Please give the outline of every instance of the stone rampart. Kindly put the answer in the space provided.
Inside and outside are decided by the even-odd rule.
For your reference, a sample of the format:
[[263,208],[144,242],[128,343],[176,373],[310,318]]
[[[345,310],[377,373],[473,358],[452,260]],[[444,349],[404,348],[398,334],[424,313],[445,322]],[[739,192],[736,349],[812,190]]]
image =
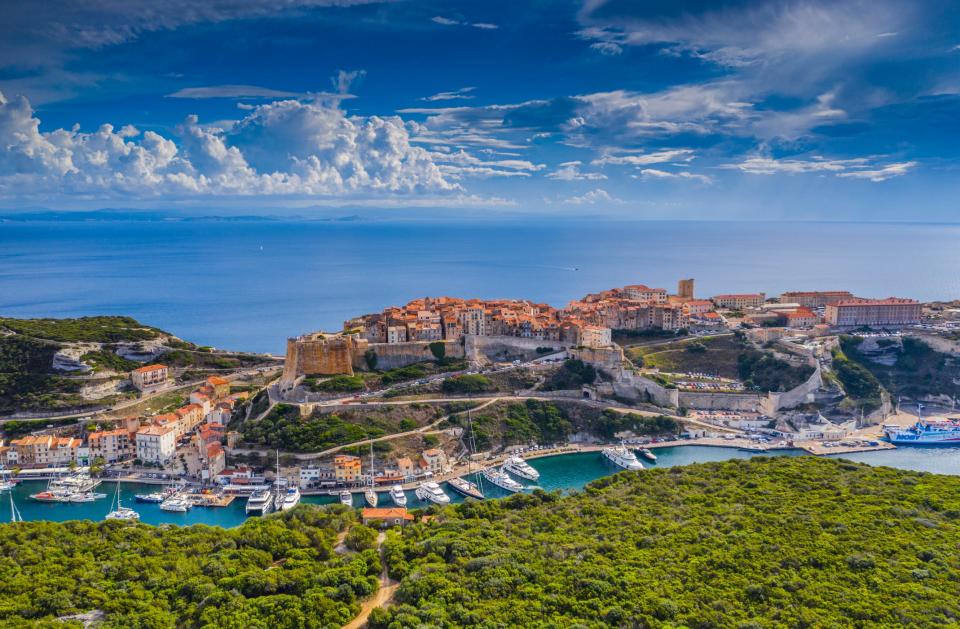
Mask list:
[[464,350],[466,358],[474,362],[528,360],[535,358],[539,355],[536,350],[540,348],[548,347],[557,351],[564,349],[568,344],[559,341],[507,336],[486,336],[464,335]]
[[[353,356],[353,369],[368,370],[367,360],[365,356],[367,349],[372,350],[377,356],[376,369],[383,370],[398,368],[419,362],[437,360],[430,347],[431,342],[422,341],[395,343],[371,343],[363,352],[359,352]],[[445,358],[459,359],[464,357],[464,346],[458,342],[443,341],[445,348],[444,354]]]

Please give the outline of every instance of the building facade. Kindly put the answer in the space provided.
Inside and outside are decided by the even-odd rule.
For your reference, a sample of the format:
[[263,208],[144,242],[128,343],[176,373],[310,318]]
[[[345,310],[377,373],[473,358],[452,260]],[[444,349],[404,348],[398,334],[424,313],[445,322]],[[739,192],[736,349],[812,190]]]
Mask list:
[[146,463],[153,463],[163,465],[169,462],[174,456],[176,449],[176,425],[151,425],[141,428],[136,434],[136,450],[137,458]]
[[149,392],[161,389],[168,384],[169,370],[166,365],[158,364],[154,364],[137,368],[132,371],[130,375],[131,382],[135,388],[142,392]]
[[757,308],[763,305],[765,301],[765,293],[757,293],[755,294],[729,294],[717,295],[711,298],[716,307],[738,310],[746,308]]
[[828,324],[838,327],[855,327],[866,326],[873,327],[914,325],[920,322],[922,307],[920,302],[910,299],[890,297],[886,299],[871,300],[865,299],[843,300],[825,307],[825,319]]

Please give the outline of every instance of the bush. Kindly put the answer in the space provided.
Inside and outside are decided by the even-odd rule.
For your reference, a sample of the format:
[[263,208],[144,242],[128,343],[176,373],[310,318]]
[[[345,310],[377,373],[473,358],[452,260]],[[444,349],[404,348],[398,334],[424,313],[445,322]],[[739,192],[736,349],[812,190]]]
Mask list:
[[312,380],[306,384],[312,391],[319,392],[346,392],[361,391],[365,389],[365,382],[362,376],[356,375],[352,376],[342,375],[337,375],[322,381]]
[[495,388],[491,381],[485,376],[478,374],[467,374],[445,379],[442,385],[442,392],[449,394],[473,394],[487,392],[495,390]]
[[351,527],[344,541],[345,545],[352,550],[359,552],[376,547],[377,531],[369,527],[357,524]]
[[597,373],[595,368],[578,359],[568,359],[562,366],[543,387],[544,390],[559,390],[578,389],[584,385],[593,383],[597,377]]

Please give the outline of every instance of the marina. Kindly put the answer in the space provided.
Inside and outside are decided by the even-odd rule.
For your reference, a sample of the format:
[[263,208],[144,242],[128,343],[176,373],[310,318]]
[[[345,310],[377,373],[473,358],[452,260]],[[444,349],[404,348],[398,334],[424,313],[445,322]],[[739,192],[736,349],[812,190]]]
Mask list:
[[[525,461],[541,475],[538,486],[547,491],[580,489],[589,482],[622,470],[601,455],[599,446],[584,446],[579,450],[570,447],[564,451],[552,450],[524,454]],[[221,508],[192,508],[185,511],[162,511],[160,503],[136,501],[135,495],[150,496],[157,491],[157,485],[124,482],[119,484],[122,505],[134,506],[140,515],[140,522],[153,525],[168,523],[180,525],[203,524],[227,527],[239,525],[248,517],[245,511],[246,501],[237,497]],[[30,500],[29,495],[43,491],[47,481],[23,480],[10,490],[8,499],[0,500],[0,521],[11,522],[11,500],[24,520],[64,521],[81,519],[102,520],[112,510],[110,501],[102,500],[86,503],[44,503]],[[827,455],[869,464],[960,476],[960,447],[904,447],[828,454]],[[805,450],[776,448],[761,453],[739,450],[736,444],[721,439],[715,444],[676,444],[669,442],[646,445],[657,455],[657,462],[648,464],[649,469],[757,456],[797,456],[806,454]],[[302,495],[300,502],[308,504],[333,504],[339,502],[338,495]],[[431,504],[418,498],[411,486],[401,490],[408,508],[418,508]],[[443,479],[436,479],[452,503],[462,502],[465,498]],[[484,481],[484,493],[487,498],[500,498],[511,494]],[[384,488],[378,491],[380,504],[397,504],[392,497],[397,489]],[[479,485],[481,476],[475,473],[466,475],[465,469],[457,476]],[[114,481],[106,480],[101,491],[109,495],[116,491]],[[353,494],[345,490],[344,494],[353,505]]]

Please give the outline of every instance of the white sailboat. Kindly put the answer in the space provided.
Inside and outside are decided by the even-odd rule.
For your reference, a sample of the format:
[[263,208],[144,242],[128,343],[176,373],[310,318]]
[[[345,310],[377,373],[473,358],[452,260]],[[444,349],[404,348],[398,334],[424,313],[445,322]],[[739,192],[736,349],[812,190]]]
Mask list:
[[9,494],[10,505],[11,511],[11,522],[15,523],[18,522],[22,522],[23,518],[19,511],[17,507],[13,495],[12,490]]
[[370,486],[365,490],[364,495],[366,503],[372,508],[376,508],[378,503],[378,496],[374,488],[374,459],[373,444],[371,440],[370,447],[370,456],[371,460],[370,469]]
[[114,501],[112,505],[115,508],[105,516],[105,519],[110,520],[133,521],[138,521],[140,517],[139,513],[133,509],[121,505],[120,488],[121,484],[118,479]]

